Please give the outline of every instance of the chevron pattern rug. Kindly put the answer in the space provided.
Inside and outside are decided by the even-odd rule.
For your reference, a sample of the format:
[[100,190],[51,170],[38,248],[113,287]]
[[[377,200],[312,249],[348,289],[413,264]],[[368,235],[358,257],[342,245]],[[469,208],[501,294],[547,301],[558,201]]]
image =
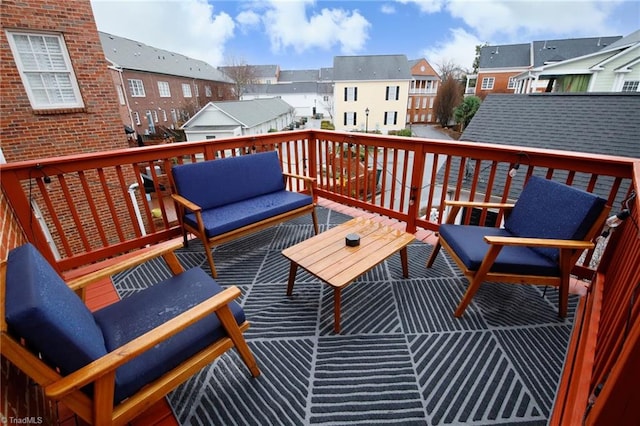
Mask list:
[[[333,333],[333,290],[299,268],[293,297],[285,296],[289,264],[280,251],[313,235],[311,220],[301,218],[216,248],[214,253],[220,285],[237,285],[243,294],[240,301],[252,326],[245,335],[263,374],[254,380],[235,352],[227,353],[170,394],[168,400],[178,421],[184,425],[365,425],[377,424],[432,425],[546,424],[552,408],[572,327],[578,297],[570,297],[569,319],[562,321],[557,318],[557,290],[549,289],[544,296],[540,287],[491,283],[484,284],[460,320],[451,315],[466,287],[466,280],[442,251],[432,269],[424,268],[431,246],[417,241],[408,247],[410,278],[403,279],[399,255],[394,255],[343,290],[341,335]],[[140,282],[156,282],[170,274],[160,261],[147,263],[113,278],[121,296],[140,290]],[[208,271],[202,246],[195,240],[177,254],[185,267],[199,266]],[[322,231],[350,218],[324,208],[317,209]]]

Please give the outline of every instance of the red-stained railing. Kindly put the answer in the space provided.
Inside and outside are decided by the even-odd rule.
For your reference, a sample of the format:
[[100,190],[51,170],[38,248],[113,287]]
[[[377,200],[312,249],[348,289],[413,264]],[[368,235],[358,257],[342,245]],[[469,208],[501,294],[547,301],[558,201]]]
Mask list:
[[[4,197],[26,236],[66,275],[78,273],[76,268],[98,268],[101,260],[179,235],[179,225],[170,208],[161,202],[172,190],[170,170],[172,165],[251,153],[266,150],[278,150],[284,171],[317,178],[316,195],[404,221],[409,232],[422,228],[436,230],[440,219],[446,216],[443,202],[446,198],[504,201],[517,197],[526,177],[535,173],[595,192],[608,199],[615,214],[620,208],[620,201],[627,199],[640,187],[640,162],[635,159],[498,145],[311,130],[221,140],[170,144],[0,165],[0,176]],[[621,424],[638,419],[636,407],[640,407],[635,385],[640,374],[640,364],[635,362],[640,355],[640,242],[640,201],[636,198],[628,203],[632,216],[613,233],[597,272],[582,268],[583,275],[594,278],[589,295],[581,299],[576,319],[576,325],[551,424]],[[141,172],[150,175],[153,192],[149,202],[143,190],[144,184]],[[481,211],[478,220],[483,221],[491,212]],[[460,218],[467,223],[471,218],[470,211]],[[295,186],[291,190],[306,191],[305,187]],[[513,178],[509,172],[516,169],[518,176]]]

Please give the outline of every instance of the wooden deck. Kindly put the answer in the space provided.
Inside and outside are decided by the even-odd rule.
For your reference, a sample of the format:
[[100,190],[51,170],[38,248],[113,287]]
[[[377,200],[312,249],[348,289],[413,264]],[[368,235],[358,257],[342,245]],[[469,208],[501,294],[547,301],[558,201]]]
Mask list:
[[[175,426],[179,424],[165,398],[146,411],[129,424],[133,426]],[[87,304],[91,310],[96,310],[109,305],[120,299],[110,279],[108,279],[89,287],[87,294]],[[319,199],[318,205],[355,217],[363,217],[378,221],[384,224],[395,228],[404,231],[405,224],[394,219],[387,218],[376,214],[349,207],[323,199]],[[64,426],[70,426],[83,425],[84,423],[63,406],[59,406],[59,425]],[[437,240],[433,232],[421,229],[414,235],[419,240],[433,245]],[[583,294],[586,290],[583,283],[572,280],[571,292],[577,294]]]

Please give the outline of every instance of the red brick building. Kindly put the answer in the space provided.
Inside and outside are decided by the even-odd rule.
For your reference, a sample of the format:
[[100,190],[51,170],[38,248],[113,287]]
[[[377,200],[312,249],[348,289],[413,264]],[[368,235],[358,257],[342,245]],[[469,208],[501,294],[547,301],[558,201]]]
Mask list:
[[113,83],[116,89],[122,123],[145,138],[160,137],[183,124],[207,103],[235,99],[233,91],[235,85],[231,79],[219,70],[205,62],[184,56],[180,54],[160,49],[132,40],[105,33],[99,32],[104,54],[108,61]]
[[417,60],[409,61],[409,65],[411,68],[411,81],[409,91],[409,97],[407,109],[407,121],[410,123],[427,123],[434,122],[435,118],[433,114],[433,105],[441,80],[438,74],[428,62],[425,58]]

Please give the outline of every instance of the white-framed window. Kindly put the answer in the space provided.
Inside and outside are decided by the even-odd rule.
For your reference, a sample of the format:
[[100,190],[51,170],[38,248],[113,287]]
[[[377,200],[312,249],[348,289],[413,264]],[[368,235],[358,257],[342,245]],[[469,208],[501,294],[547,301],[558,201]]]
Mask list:
[[205,86],[205,96],[209,98],[212,97],[212,90],[210,86]]
[[186,98],[191,98],[192,96],[191,88],[190,84],[186,83],[183,83],[182,86],[183,96]]
[[133,120],[136,125],[140,125],[141,124],[140,117],[139,113],[137,111],[133,111],[132,114]]
[[7,31],[7,37],[15,61],[30,102],[34,109],[80,108],[84,107],[79,88],[62,34],[44,34],[13,31]]
[[515,89],[516,85],[516,81],[515,77],[509,77],[508,84],[508,89]]
[[145,93],[143,81],[139,79],[129,79],[128,81],[130,92],[132,97],[145,97]]
[[344,90],[344,101],[357,101],[357,87],[345,87]]
[[158,115],[156,110],[152,110],[152,114],[154,123],[157,123],[158,121]]
[[624,92],[636,92],[640,91],[640,81],[638,80],[626,80],[628,81],[624,81],[621,91]]
[[199,95],[199,86],[196,84],[194,84],[194,93],[197,98]]
[[157,81],[159,96],[162,97],[171,97],[170,88],[169,83],[165,81]]
[[168,121],[168,119],[167,115],[166,110],[161,110],[162,114],[163,121],[166,122]]
[[356,113],[354,112],[345,112],[344,115],[344,125],[347,126],[355,126],[356,124]]
[[493,77],[484,77],[482,81],[481,88],[483,90],[492,90],[494,86],[495,78]]
[[397,123],[397,114],[399,114],[395,111],[386,111],[384,115],[384,124],[387,125],[396,125]]
[[385,100],[398,100],[399,98],[399,91],[400,87],[398,86],[387,86],[386,89],[386,95]]
[[428,99],[427,97],[423,97],[422,100],[422,109],[428,108],[427,107],[427,103]]
[[118,85],[116,86],[119,100],[120,105],[125,105],[126,102],[125,101],[124,92],[122,88],[122,86]]
[[171,114],[172,121],[173,123],[177,123],[178,121],[178,117],[176,109],[174,109],[172,108],[170,112]]

